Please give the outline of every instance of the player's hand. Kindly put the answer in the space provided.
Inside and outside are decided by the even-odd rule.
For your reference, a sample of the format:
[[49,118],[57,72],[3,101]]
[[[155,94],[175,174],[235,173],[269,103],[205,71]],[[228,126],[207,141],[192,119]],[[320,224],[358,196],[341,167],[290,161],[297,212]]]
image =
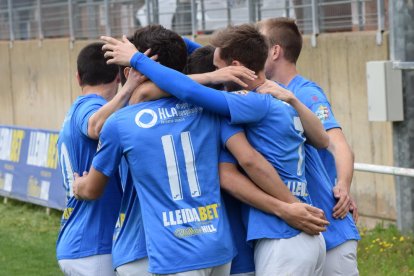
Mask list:
[[281,215],[282,219],[286,221],[289,225],[306,233],[312,235],[317,235],[321,232],[326,231],[326,227],[329,223],[326,219],[324,213],[321,209],[314,207],[304,203],[292,203],[286,205],[285,212]]
[[352,197],[350,199],[351,202],[350,207],[350,212],[351,212],[355,223],[357,223],[359,218],[358,208],[356,203]]
[[133,55],[138,51],[134,45],[127,39],[124,34],[121,41],[114,38],[106,36],[101,36],[101,40],[105,41],[105,45],[101,49],[105,51],[104,57],[108,58],[107,63],[110,64],[116,64],[126,66],[130,66],[130,61]]
[[270,80],[266,80],[265,83],[260,86],[256,89],[257,92],[263,94],[270,94],[274,97],[278,99],[286,102],[289,103],[295,98],[294,94],[290,91],[282,87],[275,82]]
[[346,188],[338,182],[333,189],[334,196],[338,201],[334,207],[333,210],[333,217],[337,219],[339,218],[343,219],[347,215],[350,210],[351,203],[351,199],[348,193],[348,189]]
[[253,80],[257,78],[254,71],[251,70],[243,66],[227,66],[212,72],[206,73],[209,74],[210,83],[213,84],[221,84],[227,82],[233,82],[243,87],[247,87],[248,85],[242,80]]
[[88,174],[88,172],[84,171],[82,177],[80,177],[78,173],[75,172],[74,175],[74,180],[73,185],[72,183],[74,197],[78,200],[82,200],[82,198],[79,194],[80,192],[80,188],[83,177],[84,179]]

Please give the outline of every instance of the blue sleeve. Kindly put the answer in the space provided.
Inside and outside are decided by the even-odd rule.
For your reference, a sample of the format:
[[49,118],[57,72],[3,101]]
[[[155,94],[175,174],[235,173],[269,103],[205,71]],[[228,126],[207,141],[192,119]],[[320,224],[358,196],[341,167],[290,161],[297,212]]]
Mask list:
[[157,63],[138,51],[131,59],[130,63],[132,67],[147,77],[159,87],[160,89],[165,91],[185,102],[200,106],[209,111],[220,115],[229,117],[230,115],[229,108],[225,96],[226,92],[213,89],[199,84],[180,72],[174,70]]
[[108,118],[103,127],[101,132],[97,151],[92,162],[92,166],[98,171],[109,177],[110,177],[118,170],[123,154],[121,143],[118,130],[116,123],[116,114],[113,114]]
[[186,37],[182,37],[185,43],[187,48],[187,52],[189,55],[191,54],[197,49],[203,46],[199,44]]
[[221,132],[221,141],[224,149],[228,139],[229,139],[234,135],[240,132],[244,131],[244,130],[241,126],[237,125],[230,125],[230,124],[227,119],[222,119],[220,124]]
[[224,149],[220,152],[219,163],[230,163],[235,164],[239,163],[237,161],[229,151],[225,149]]
[[315,86],[316,87],[305,87],[299,90],[296,95],[301,102],[305,105],[319,118],[323,125],[326,131],[333,128],[340,128],[339,124],[336,120],[332,111],[331,106],[325,95],[320,88]]
[[78,106],[74,115],[75,122],[76,126],[81,132],[83,134],[88,137],[88,124],[89,118],[103,106],[103,105],[107,103],[102,99],[97,98],[93,98],[84,101]]
[[228,105],[230,113],[230,120],[231,124],[241,124],[256,123],[261,121],[269,112],[272,101],[274,100],[271,95],[267,95],[259,94],[254,92],[242,91],[227,93],[225,95]]

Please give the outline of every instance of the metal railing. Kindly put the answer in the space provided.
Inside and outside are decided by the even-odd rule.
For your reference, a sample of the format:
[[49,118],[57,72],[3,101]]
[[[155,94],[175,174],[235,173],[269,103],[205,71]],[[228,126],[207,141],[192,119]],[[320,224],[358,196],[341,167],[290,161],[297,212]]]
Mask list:
[[388,8],[384,4],[384,0],[0,0],[0,40],[41,39],[59,37],[69,37],[73,39],[96,38],[103,34],[117,36],[130,33],[139,26],[144,26],[151,23],[159,23],[182,34],[188,34],[209,33],[219,28],[234,24],[253,22],[267,18],[285,16],[295,18],[302,32],[313,35],[313,42],[316,43],[316,36],[322,32],[352,31],[365,30],[378,30],[377,42],[381,43],[382,33],[387,26],[385,15]]

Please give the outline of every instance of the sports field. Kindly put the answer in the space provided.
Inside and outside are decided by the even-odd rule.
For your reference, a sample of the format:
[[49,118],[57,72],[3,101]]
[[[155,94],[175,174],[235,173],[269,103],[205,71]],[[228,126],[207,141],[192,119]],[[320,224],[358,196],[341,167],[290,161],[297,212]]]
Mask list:
[[[7,204],[3,204],[3,198],[0,197],[0,275],[24,276],[29,275],[61,275],[55,257],[55,243],[59,226],[60,212],[52,210],[50,215],[47,215],[44,208],[24,203],[9,200]],[[412,236],[402,236],[394,226],[386,229],[379,226],[373,230],[360,229],[362,237],[358,250],[358,256],[360,275],[396,275],[414,275],[414,240]]]

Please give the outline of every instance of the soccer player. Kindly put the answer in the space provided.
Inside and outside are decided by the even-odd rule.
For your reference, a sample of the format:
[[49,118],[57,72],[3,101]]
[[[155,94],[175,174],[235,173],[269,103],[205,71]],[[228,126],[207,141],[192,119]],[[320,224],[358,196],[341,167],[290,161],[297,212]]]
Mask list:
[[285,18],[266,19],[258,24],[262,33],[268,37],[271,44],[265,70],[267,77],[283,85],[319,117],[330,138],[330,151],[334,157],[326,150],[319,150],[319,154],[312,146],[306,144],[306,176],[308,180],[308,188],[314,204],[324,210],[330,223],[327,231],[323,233],[326,242],[327,254],[324,271],[324,275],[328,276],[335,275],[358,275],[357,260],[357,242],[360,238],[358,231],[349,211],[354,211],[355,221],[357,217],[357,210],[349,195],[353,172],[353,154],[338,123],[335,119],[329,103],[322,89],[315,83],[306,79],[298,74],[296,66],[302,47],[302,36],[293,20]]
[[[211,275],[228,275],[230,267],[229,263],[235,254],[224,206],[221,202],[218,179],[218,155],[222,144],[235,134],[239,136],[240,129],[231,127],[217,116],[204,111],[200,108],[171,97],[126,107],[116,113],[107,120],[100,136],[100,147],[95,157],[89,174],[79,179],[75,188],[76,193],[87,198],[95,198],[101,191],[108,179],[116,170],[122,156],[126,157],[140,201],[149,259],[149,272],[161,274],[183,273],[179,275],[194,275],[198,273],[207,273]],[[178,35],[159,26],[150,26],[142,29],[142,43],[149,42],[153,51],[157,53],[159,60],[172,67],[185,66],[185,45]],[[281,182],[281,188],[287,190],[275,192],[293,197]],[[255,173],[261,178],[269,176],[259,168]],[[274,188],[276,182],[272,178],[268,185]]]
[[102,198],[95,202],[80,201],[75,198],[72,190],[73,172],[87,170],[90,166],[98,145],[98,137],[103,124],[108,116],[116,110],[125,105],[136,86],[143,77],[135,71],[121,91],[117,93],[119,79],[117,66],[107,65],[102,49],[102,43],[93,43],[82,49],[77,58],[77,79],[82,91],[82,95],[76,99],[67,113],[60,132],[58,142],[59,160],[61,165],[64,183],[67,194],[67,205],[62,217],[60,233],[57,242],[57,258],[62,271],[67,275],[114,275],[111,257],[112,237],[119,208],[121,195],[121,190],[117,176],[111,177],[107,189]]
[[[206,109],[230,118],[232,123],[244,123],[248,125],[246,129],[249,140],[278,170],[282,178],[295,196],[302,201],[311,202],[306,187],[306,180],[304,176],[304,152],[302,147],[304,142],[303,132],[305,131],[309,140],[319,147],[326,147],[329,142],[320,122],[315,115],[305,116],[304,124],[315,128],[303,128],[298,115],[288,104],[254,93],[241,90],[238,95],[215,90],[198,85],[183,75],[153,62],[140,53],[125,39],[121,42],[111,38],[102,37],[107,43],[103,48],[110,51],[105,54],[112,59],[107,62],[131,65],[150,79],[162,89],[185,101],[202,106]],[[256,240],[255,255],[256,270],[258,275],[270,275],[291,273],[301,275],[320,275],[325,255],[325,245],[322,236],[309,236],[291,227],[283,220],[266,214],[254,208],[250,208],[248,219],[248,240]],[[257,80],[249,81],[249,89],[253,90],[265,82],[264,73],[264,65],[268,52],[266,39],[253,27],[248,25],[228,28],[216,35],[212,45],[219,47],[214,52],[215,65],[219,68],[231,65],[245,65],[256,72],[258,76]],[[311,113],[305,106],[297,101],[291,102],[300,113]],[[231,144],[227,143],[227,147],[234,154]]]

